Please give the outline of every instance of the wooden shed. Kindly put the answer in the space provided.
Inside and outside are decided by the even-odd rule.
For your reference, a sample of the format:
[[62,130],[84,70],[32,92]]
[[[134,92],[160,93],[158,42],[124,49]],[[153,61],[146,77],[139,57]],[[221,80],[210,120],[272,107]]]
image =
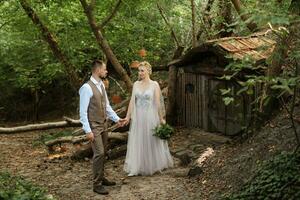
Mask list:
[[[224,68],[232,61],[228,56],[239,59],[250,56],[257,62],[264,62],[268,56],[270,56],[276,43],[262,34],[257,34],[246,37],[234,37],[208,41],[207,43],[190,50],[181,58],[173,61],[169,63],[169,87],[168,96],[167,119],[169,123],[175,124],[187,127],[194,127],[201,128],[207,131],[214,132],[220,132],[228,135],[232,135],[236,134],[249,124],[251,119],[252,111],[251,103],[259,91],[258,87],[252,95],[235,95],[236,91],[240,89],[238,83],[231,81],[226,81],[219,78],[225,74]],[[220,90],[230,88],[235,99],[234,103],[225,106]]]

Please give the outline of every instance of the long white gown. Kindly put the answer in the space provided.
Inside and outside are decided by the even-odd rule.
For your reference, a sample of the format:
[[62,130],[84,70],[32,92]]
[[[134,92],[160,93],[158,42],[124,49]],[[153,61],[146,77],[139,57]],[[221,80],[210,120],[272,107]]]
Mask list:
[[[156,172],[173,166],[173,160],[169,150],[167,141],[152,135],[154,134],[153,128],[160,124],[159,113],[164,111],[164,105],[163,100],[159,86],[156,81],[150,81],[150,86],[143,91],[138,88],[136,83],[134,85],[132,94],[133,102],[133,108],[131,114],[131,123],[129,133],[127,148],[127,152],[124,166],[124,170],[131,175],[151,175]],[[160,97],[156,97],[158,93]],[[162,100],[162,101],[156,100],[158,99]]]

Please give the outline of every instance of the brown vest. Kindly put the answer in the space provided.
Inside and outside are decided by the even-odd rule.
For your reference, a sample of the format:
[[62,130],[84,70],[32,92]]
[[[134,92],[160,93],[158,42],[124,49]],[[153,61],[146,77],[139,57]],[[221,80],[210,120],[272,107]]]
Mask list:
[[103,87],[102,88],[102,95],[101,93],[93,82],[89,80],[87,83],[89,84],[92,90],[93,94],[93,95],[90,100],[88,108],[88,115],[89,123],[94,122],[102,124],[104,124],[106,120],[106,94]]

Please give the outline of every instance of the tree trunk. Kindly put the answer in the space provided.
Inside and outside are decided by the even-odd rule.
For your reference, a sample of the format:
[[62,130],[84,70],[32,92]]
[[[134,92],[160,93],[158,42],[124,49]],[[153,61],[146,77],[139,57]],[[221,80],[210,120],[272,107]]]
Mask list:
[[33,91],[31,91],[33,101],[32,102],[33,118],[33,122],[34,122],[38,121],[39,117],[39,108],[38,110],[39,106],[40,98],[38,89],[34,88]]
[[164,13],[164,11],[162,7],[157,3],[157,6],[162,17],[166,24],[169,28],[171,32],[171,34],[174,40],[177,47],[177,48],[182,46],[182,44],[181,46],[174,30],[173,29],[173,28],[166,17]]
[[111,20],[116,14],[118,10],[119,9],[122,2],[122,0],[118,0],[118,1],[113,9],[112,8],[111,14],[104,19],[100,26],[100,29],[103,29],[105,25],[106,26],[109,22],[110,20],[111,22]]
[[175,125],[176,121],[176,85],[177,69],[175,66],[170,66],[169,69],[168,88],[168,96],[167,101],[168,101],[167,105],[166,114],[166,120],[169,124],[174,125]]
[[195,20],[196,16],[195,5],[195,1],[193,0],[191,0],[191,4],[192,18],[192,47],[196,47],[197,45],[197,38],[196,25]]
[[0,127],[0,133],[8,134],[12,133],[25,132],[30,131],[43,130],[56,128],[73,127],[77,127],[81,126],[81,122],[80,124],[79,120],[75,120],[67,118],[65,121],[53,122],[38,124],[31,124],[23,126],[14,127],[8,128]]
[[[75,152],[74,153],[71,157],[71,159],[76,160],[80,160],[86,158],[90,158],[93,156],[93,152],[90,144],[83,145],[80,149]],[[115,147],[115,148],[108,150],[107,154],[106,152],[107,159],[111,160],[114,159],[118,158],[126,155],[127,147],[126,143],[125,145],[124,145]]]
[[87,4],[86,0],[80,0],[82,6],[86,15],[91,28],[93,32],[97,42],[100,47],[110,61],[114,67],[116,71],[121,77],[121,78],[125,83],[128,90],[129,91],[131,91],[132,87],[132,82],[125,69],[122,67],[114,53],[109,45],[108,41],[104,37],[99,27],[97,24],[92,12],[93,8],[93,6]]
[[184,47],[182,46],[178,46],[174,53],[173,58],[173,60],[181,57],[184,50]]
[[222,20],[219,24],[215,25],[217,26],[217,30],[219,30],[219,32],[216,36],[215,38],[219,38],[228,37],[232,34],[232,30],[231,32],[227,32],[227,28],[226,24],[230,24],[232,23],[231,10],[231,5],[229,1],[225,0],[219,0],[218,13],[222,16]]
[[199,29],[197,33],[197,40],[198,44],[201,44],[205,42],[201,40],[202,38],[202,34],[205,33],[206,33],[206,38],[210,39],[210,34],[208,30],[210,29],[212,25],[212,21],[210,13],[212,6],[214,2],[214,0],[208,0],[208,1],[204,9],[203,10],[202,25]]
[[[250,17],[246,16],[248,15],[242,14],[243,13],[242,8],[240,1],[241,0],[231,0],[231,1],[233,4],[237,12],[240,16],[243,21],[246,22],[246,20]],[[257,29],[257,25],[255,23],[251,22],[245,25],[247,25],[247,26],[252,32],[256,30]]]
[[210,28],[212,25],[212,21],[210,16],[210,12],[213,4],[214,2],[214,0],[208,0],[207,4],[204,10],[204,14],[203,16],[204,22],[208,23]]
[[[86,135],[81,135],[79,136],[67,136],[58,138],[45,142],[45,145],[49,147],[59,144],[66,143],[70,143],[74,144],[83,142],[88,141]],[[108,132],[108,139],[112,139],[116,140],[125,141],[127,140],[128,134],[127,132],[123,133],[117,132]]]
[[166,24],[169,28],[171,32],[171,34],[173,38],[176,45],[176,49],[174,53],[173,59],[178,58],[181,56],[184,50],[184,47],[180,44],[175,32],[173,29],[173,28],[170,24],[164,13],[163,9],[157,2],[157,6],[162,17]]
[[288,52],[288,48],[286,45],[289,41],[289,36],[284,36],[284,37],[277,39],[277,42],[275,48],[271,57],[271,64],[269,68],[267,70],[267,75],[273,77],[279,75],[281,72],[282,68],[281,68],[284,62]]
[[58,43],[54,35],[50,31],[43,23],[35,12],[30,6],[27,0],[19,0],[20,3],[22,7],[28,16],[41,32],[44,39],[48,44],[53,53],[58,60],[64,65],[66,74],[67,74],[70,81],[70,83],[74,90],[76,90],[80,87],[81,83],[81,81],[78,76],[76,72],[76,69],[67,58],[66,56],[59,47]]

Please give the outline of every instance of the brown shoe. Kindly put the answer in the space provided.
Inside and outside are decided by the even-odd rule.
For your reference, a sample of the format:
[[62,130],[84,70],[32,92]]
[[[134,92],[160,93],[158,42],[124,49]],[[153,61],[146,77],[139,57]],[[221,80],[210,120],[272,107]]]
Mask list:
[[102,185],[108,186],[112,186],[116,185],[116,182],[112,181],[107,180],[109,179],[103,178],[102,183]]
[[100,186],[94,187],[93,191],[99,194],[104,195],[110,194],[109,193],[102,185]]

